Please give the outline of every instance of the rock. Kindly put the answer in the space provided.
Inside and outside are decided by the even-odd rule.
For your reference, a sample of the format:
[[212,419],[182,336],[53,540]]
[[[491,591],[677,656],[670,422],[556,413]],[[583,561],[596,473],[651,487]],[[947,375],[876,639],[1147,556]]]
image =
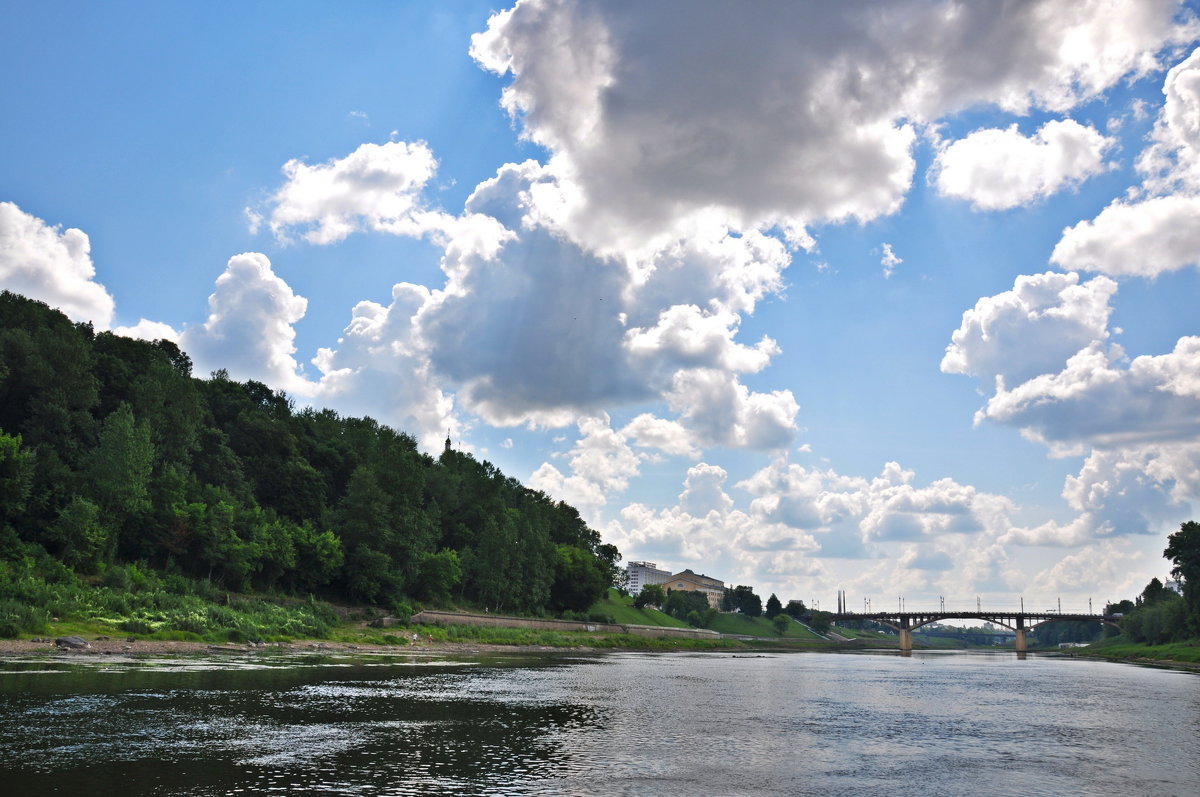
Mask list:
[[107,636],[98,636],[95,641],[108,641],[110,638]]
[[57,647],[67,649],[87,649],[91,648],[91,644],[85,640],[77,636],[57,638],[54,643]]

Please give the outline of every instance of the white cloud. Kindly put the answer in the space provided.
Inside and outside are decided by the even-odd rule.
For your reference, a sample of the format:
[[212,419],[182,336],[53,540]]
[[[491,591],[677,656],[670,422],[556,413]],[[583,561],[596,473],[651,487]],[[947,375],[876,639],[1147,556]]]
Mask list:
[[735,25],[722,5],[526,0],[493,16],[486,31],[473,37],[471,54],[485,69],[512,76],[502,102],[519,122],[523,136],[551,150],[550,166],[559,181],[544,205],[574,237],[599,250],[617,252],[659,246],[701,215],[731,228],[748,230],[778,224],[801,242],[805,225],[815,222],[874,218],[897,210],[912,181],[914,126],[974,105],[989,103],[1016,114],[1037,107],[1060,112],[1100,93],[1124,77],[1145,75],[1160,67],[1158,53],[1166,46],[1189,40],[1197,30],[1192,20],[1177,23],[1175,0],[1096,0],[1068,3],[1046,0],[1013,6],[909,0],[881,7],[847,3],[817,4],[767,3],[738,9]]
[[1195,338],[1183,338],[1171,354],[1137,357],[1125,368],[1121,348],[1093,344],[1073,355],[1059,373],[1043,374],[1007,390],[999,390],[978,413],[978,422],[986,419],[1018,426],[1027,437],[1047,444],[1058,454],[1081,454],[1092,448],[1115,449],[1200,439],[1200,397],[1190,391],[1194,379],[1179,376],[1200,369],[1200,351]]
[[353,308],[352,317],[335,347],[321,348],[312,362],[321,373],[319,384],[311,390],[325,404],[351,415],[368,415],[392,426],[413,433],[427,450],[437,451],[447,430],[457,439],[465,432],[462,422],[455,417],[453,398],[441,389],[429,362],[428,352],[415,330],[413,318],[430,299],[430,292],[421,286],[401,282],[393,287],[390,306],[367,301],[360,302]]
[[208,301],[210,313],[202,325],[186,328],[179,338],[180,345],[193,358],[198,373],[224,368],[236,380],[257,379],[277,389],[306,393],[313,389],[312,384],[299,375],[299,367],[293,356],[295,352],[293,324],[304,317],[308,300],[295,294],[287,283],[273,273],[268,257],[260,253],[243,253],[230,258]]
[[1146,187],[1150,192],[1165,193],[1175,190],[1200,191],[1200,49],[1195,49],[1187,59],[1170,69],[1164,81],[1163,90],[1165,101],[1151,136],[1151,144],[1138,159],[1138,168],[1146,177]]
[[[735,486],[753,496],[749,511],[740,510],[724,489],[726,470],[703,462],[689,469],[677,506],[656,511],[638,503],[623,508],[619,521],[609,524],[603,532],[632,557],[669,561],[674,567],[701,566],[730,583],[754,583],[759,590],[793,596],[800,583],[816,590],[884,583],[908,591],[965,591],[979,586],[1007,590],[1016,576],[996,538],[1010,530],[1014,505],[1008,500],[944,478],[922,487],[914,484],[916,474],[890,462],[874,480],[791,465],[781,458]],[[839,582],[830,576],[830,559],[857,559],[852,575],[843,572]]]
[[896,266],[904,262],[902,259],[895,254],[890,243],[885,242],[882,246],[882,251],[881,264],[883,267],[883,273],[885,278],[889,278],[893,275]]
[[1169,71],[1164,83],[1165,102],[1150,137],[1151,143],[1140,155],[1136,165],[1145,178],[1141,188],[1132,190],[1129,200],[1116,199],[1094,219],[1066,228],[1050,259],[1064,267],[1098,271],[1116,276],[1154,277],[1158,274],[1200,264],[1200,48]]
[[163,339],[175,342],[179,341],[180,333],[168,324],[141,318],[134,326],[117,326],[112,330],[116,334],[132,338],[152,341]]
[[679,505],[682,510],[693,517],[705,517],[710,513],[727,514],[733,507],[733,502],[722,489],[727,477],[726,471],[718,466],[701,463],[689,469],[684,485],[684,491],[679,497]]
[[1037,375],[1058,372],[1075,353],[1094,342],[1106,340],[1109,336],[1107,325],[1112,309],[1109,303],[1117,288],[1116,282],[1101,276],[1080,284],[1078,274],[1047,273],[1017,276],[1012,290],[980,299],[974,308],[963,313],[962,323],[954,333],[941,364],[942,372],[974,375],[986,383],[1015,386]]
[[1064,267],[1097,271],[1116,276],[1141,276],[1148,277],[1200,263],[1200,196],[1168,195],[1130,203],[1116,199],[1093,220],[1084,220],[1064,231],[1051,256],[1051,261]]
[[584,517],[595,521],[599,509],[608,503],[611,496],[621,493],[628,487],[629,479],[639,474],[639,461],[637,456],[628,446],[622,433],[612,430],[608,415],[580,419],[578,426],[580,436],[569,455],[571,475],[567,476],[549,463],[543,463],[530,478],[529,485],[579,508]]
[[697,458],[701,455],[700,449],[695,446],[686,427],[676,421],[656,417],[649,413],[641,413],[621,430],[621,434],[638,446],[645,448],[655,448],[669,455]]
[[[274,236],[281,241],[288,241],[295,232],[312,245],[337,243],[356,231],[371,230],[399,235],[416,236],[441,229],[448,222],[445,214],[423,208],[420,197],[421,191],[436,172],[437,163],[425,142],[392,141],[383,144],[365,143],[348,156],[311,166],[298,159],[290,160],[281,168],[288,181],[269,199],[269,213],[266,220]],[[252,233],[264,218],[256,210],[247,209]]]
[[0,288],[42,301],[60,310],[76,322],[91,322],[99,329],[108,329],[113,319],[115,302],[104,286],[95,281],[96,272],[90,256],[90,240],[80,229],[51,226],[42,220],[23,211],[13,202],[0,202]]
[[[1002,541],[1038,545],[1078,545],[1094,538],[1153,532],[1186,514],[1189,503],[1200,500],[1200,337],[1181,337],[1171,353],[1128,358],[1120,346],[1108,343],[1109,302],[1116,284],[1102,276],[1080,285],[1075,274],[1048,274],[1018,278],[1013,291],[980,300],[975,310],[966,313],[943,362],[943,371],[974,374],[995,387],[975,422],[991,421],[1015,427],[1027,438],[1045,444],[1054,456],[1087,456],[1079,474],[1067,477],[1062,496],[1079,515],[1065,522],[1049,521],[1035,527],[1009,529]],[[1066,351],[1078,349],[1063,360]]]
[[798,428],[796,421],[799,406],[790,390],[779,390],[768,393],[753,392],[736,380],[732,374],[711,369],[692,369],[677,372],[667,398],[671,408],[681,413],[681,422],[691,430],[702,445],[722,445],[764,450],[779,449],[790,445]]
[[1067,119],[1047,122],[1031,137],[1022,136],[1015,123],[1006,129],[989,129],[977,130],[941,149],[933,166],[937,188],[942,195],[968,200],[978,210],[998,210],[1007,209],[1049,196],[1106,170],[1105,153],[1116,141],[1105,137],[1092,128]]

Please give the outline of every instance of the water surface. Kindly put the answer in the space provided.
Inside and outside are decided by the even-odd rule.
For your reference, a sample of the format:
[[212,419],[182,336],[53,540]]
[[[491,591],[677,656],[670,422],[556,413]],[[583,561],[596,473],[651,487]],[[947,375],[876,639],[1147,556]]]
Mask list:
[[1059,658],[1016,659],[1013,654],[919,653],[910,658],[881,654],[786,654],[763,656],[620,653],[597,656],[500,657],[453,662],[398,659],[363,662],[325,660],[298,666],[108,662],[106,667],[42,661],[0,663],[0,770],[8,794],[221,795],[245,794],[684,795],[1197,795],[1200,791],[1200,676],[1189,673]]

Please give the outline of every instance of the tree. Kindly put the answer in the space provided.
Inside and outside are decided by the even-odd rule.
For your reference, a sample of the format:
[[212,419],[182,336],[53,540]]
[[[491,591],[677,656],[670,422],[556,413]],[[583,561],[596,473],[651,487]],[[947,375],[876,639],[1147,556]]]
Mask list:
[[557,549],[558,559],[554,582],[550,591],[550,607],[558,610],[585,612],[597,601],[603,597],[610,583],[610,572],[606,564],[584,549],[568,545],[558,545]]
[[32,487],[33,469],[31,453],[22,449],[22,439],[20,435],[10,436],[0,430],[0,526],[15,519],[24,510]]
[[462,570],[457,552],[445,549],[437,553],[428,553],[423,557],[416,583],[415,593],[417,598],[441,604],[448,603],[454,590],[462,579]]
[[1168,545],[1163,555],[1174,563],[1171,575],[1182,582],[1183,595],[1187,610],[1187,627],[1191,634],[1200,636],[1200,523],[1189,521],[1182,524],[1179,531],[1168,536]]
[[809,623],[809,627],[818,634],[824,634],[828,632],[831,625],[831,613],[821,611],[817,611],[812,613]]
[[783,611],[781,602],[773,592],[767,600],[764,614],[769,619],[773,619],[776,617]]
[[783,635],[792,621],[790,617],[786,613],[780,612],[775,615],[772,619],[772,623],[777,633]]
[[642,609],[648,606],[661,607],[665,600],[665,594],[662,586],[658,584],[645,585],[634,601],[635,608]]
[[796,619],[798,619],[808,613],[807,608],[802,600],[790,600],[786,607],[785,611],[788,615]]

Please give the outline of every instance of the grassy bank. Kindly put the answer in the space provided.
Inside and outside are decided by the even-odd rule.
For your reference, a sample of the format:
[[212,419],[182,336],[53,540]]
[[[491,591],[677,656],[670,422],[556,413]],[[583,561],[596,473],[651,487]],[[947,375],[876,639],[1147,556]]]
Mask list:
[[[350,645],[370,645],[401,648],[416,644],[436,643],[571,648],[653,650],[747,650],[754,644],[734,640],[665,638],[481,626],[420,626],[380,629],[369,627],[362,617],[317,600],[231,594],[207,581],[198,581],[132,566],[109,569],[102,578],[82,579],[70,573],[49,574],[14,573],[12,568],[0,564],[0,638],[79,636],[90,640],[105,637],[151,641],[226,643],[322,640]],[[637,610],[618,596],[595,607],[624,624],[687,626],[655,610]],[[780,644],[793,644],[800,640],[780,640]]]
[[95,584],[67,572],[45,575],[13,572],[12,568],[0,569],[0,637],[82,635],[119,635],[142,639],[221,642],[265,642],[327,637],[341,620],[330,605],[316,600],[274,600],[230,594],[208,581],[193,580],[131,566],[110,568]]
[[720,613],[708,627],[720,633],[749,636],[803,640],[821,640],[821,638],[799,623],[790,620],[783,634],[777,632],[771,620],[761,616],[752,618],[736,613]]
[[643,625],[688,628],[688,624],[653,608],[638,609],[634,607],[634,599],[621,593],[615,589],[609,589],[605,598],[595,603],[589,610],[590,616],[606,616],[616,623],[626,625]]
[[1119,637],[1095,643],[1086,648],[1072,650],[1069,654],[1093,657],[1099,657],[1117,661],[1168,661],[1192,664],[1200,664],[1200,640],[1185,642],[1154,645],[1130,642]]

